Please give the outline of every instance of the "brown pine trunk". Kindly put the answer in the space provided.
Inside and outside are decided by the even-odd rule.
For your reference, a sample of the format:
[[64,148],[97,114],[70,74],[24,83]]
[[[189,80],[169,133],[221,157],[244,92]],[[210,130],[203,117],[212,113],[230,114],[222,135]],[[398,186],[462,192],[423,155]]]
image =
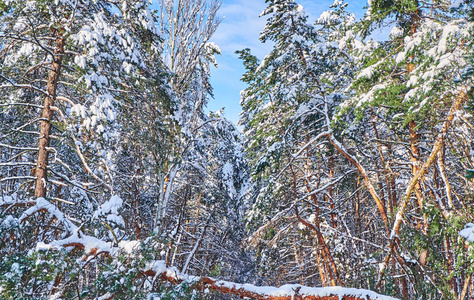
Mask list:
[[295,258],[295,262],[297,266],[301,269],[301,273],[299,276],[301,286],[305,284],[304,276],[305,272],[305,264],[303,260],[301,258],[298,252],[298,250],[296,246],[296,243],[293,243],[293,253]]
[[35,171],[36,180],[34,197],[45,197],[47,192],[46,187],[47,175],[48,153],[47,149],[50,145],[51,122],[53,115],[52,107],[56,97],[57,86],[59,79],[64,50],[64,46],[65,40],[59,32],[56,32],[57,37],[55,43],[54,57],[48,77],[47,88],[48,95],[45,99],[40,128],[39,145],[39,149],[37,159],[37,165]]
[[359,162],[344,149],[343,149],[341,144],[336,140],[331,137],[333,136],[328,136],[329,141],[335,148],[335,149],[354,165],[358,170],[363,179],[366,186],[370,194],[376,203],[376,205],[384,222],[385,228],[388,234],[389,231],[389,221],[386,212],[385,207],[377,194],[365,169]]
[[[328,192],[324,196],[326,200],[329,204],[329,208],[331,209],[331,214],[330,212],[331,218],[331,224],[333,228],[337,228],[337,219],[335,209],[335,205],[333,197],[333,193],[332,186],[328,187]],[[332,180],[334,177],[334,158],[332,155],[328,160],[329,174],[329,178]]]
[[331,285],[334,286],[341,283],[335,262],[329,249],[320,230],[319,204],[316,195],[311,194],[312,190],[310,186],[308,181],[306,181],[306,186],[308,193],[310,193],[313,201],[315,205],[315,216],[314,225],[307,222],[300,217],[297,209],[295,206],[296,216],[297,218],[302,224],[311,229],[315,232],[318,243],[321,248],[320,252],[324,261],[324,265],[326,266],[326,274],[328,275]]
[[321,261],[320,255],[320,251],[318,248],[315,252],[316,259],[319,273],[320,275],[320,280],[323,286],[327,286],[327,280],[326,276],[325,269]]
[[[383,172],[384,170],[384,175],[380,176],[378,171],[377,174],[377,178],[385,177],[385,180],[387,192],[387,201],[385,201],[384,197],[382,180],[379,180],[379,186],[381,198],[382,203],[386,208],[387,213],[391,216],[393,213],[393,200],[394,196],[392,191],[395,191],[395,182],[393,177],[393,173],[386,161],[383,151],[382,144],[380,141],[380,136],[378,131],[373,108],[371,108],[372,116],[371,114],[372,120],[372,124],[375,136],[378,141],[377,146],[381,161]],[[390,145],[387,146],[390,152]]]
[[[412,173],[414,177],[418,173],[421,162],[420,161],[420,153],[418,143],[420,137],[416,130],[416,125],[414,121],[410,121],[409,126],[411,155],[410,159],[412,164]],[[417,211],[420,216],[422,214],[423,204],[423,199],[421,186],[419,180],[414,189],[415,194],[417,199],[418,206]],[[423,232],[426,233],[427,225],[427,220],[426,215],[423,214],[423,225],[417,220],[417,225],[418,229],[422,229]]]
[[[261,289],[251,284],[241,284],[230,282],[220,281],[207,277],[201,277],[193,276],[193,282],[188,287],[192,290],[205,291],[210,291],[226,295],[232,295],[241,298],[261,300],[351,300],[374,299],[381,299],[386,297],[381,295],[373,294],[369,296],[365,295],[368,291],[364,290],[338,288],[333,292],[324,288],[310,288],[302,286],[298,287],[291,291],[286,290],[287,287],[278,288],[272,287],[268,287]],[[167,270],[161,270],[157,273],[156,271],[149,269],[141,273],[144,275],[163,282],[168,282],[172,284],[180,284],[185,281],[179,276],[174,275],[174,273]]]
[[136,182],[135,181],[134,188],[134,209],[135,217],[134,215],[135,223],[135,230],[136,238],[140,240],[142,236],[141,231],[142,233],[142,225],[139,206],[140,202],[138,183]]
[[[454,259],[451,247],[451,244],[449,235],[445,234],[444,237],[445,249],[447,262],[448,264],[448,273],[451,274],[454,270],[455,268],[454,263]],[[457,283],[454,277],[453,277],[449,279],[449,282],[452,290],[456,292],[458,290]]]
[[360,176],[359,176],[356,183],[356,189],[355,200],[356,198],[355,205],[355,219],[356,217],[355,224],[357,225],[356,228],[359,231],[356,231],[358,237],[359,236],[363,236],[362,224],[361,217],[360,209],[361,205],[360,200],[360,194],[359,190],[360,182]]
[[[410,147],[411,151],[411,155],[410,159],[412,164],[412,173],[414,177],[417,174],[420,168],[421,162],[420,157],[421,159],[420,152],[418,146],[420,135],[416,131],[416,124],[412,119],[409,123]],[[417,212],[421,215],[423,207],[423,199],[421,186],[419,180],[414,188],[414,190],[418,204]],[[419,18],[420,12],[418,9],[411,17],[412,24],[411,31],[412,36],[416,33],[419,25]],[[422,226],[418,220],[417,223],[417,227],[426,233],[427,227],[427,220],[426,215],[423,215],[423,224]],[[407,66],[407,76],[414,70],[415,66],[413,62],[415,57],[412,54],[411,58],[411,62]]]
[[397,197],[397,193],[394,173],[391,168],[391,166],[393,163],[393,153],[392,148],[390,144],[387,145],[388,154],[390,158],[389,166],[387,167],[390,173],[389,174],[390,185],[391,189],[390,202],[390,209],[389,213],[393,215],[394,211],[398,204]]

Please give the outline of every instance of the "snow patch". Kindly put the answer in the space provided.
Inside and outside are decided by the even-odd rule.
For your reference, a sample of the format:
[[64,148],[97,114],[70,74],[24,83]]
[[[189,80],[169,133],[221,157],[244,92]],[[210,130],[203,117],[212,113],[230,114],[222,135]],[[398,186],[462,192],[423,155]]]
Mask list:
[[393,38],[395,38],[399,37],[403,35],[403,31],[398,27],[396,26],[392,28],[390,32],[390,36]]
[[100,206],[93,214],[93,218],[105,217],[106,220],[109,221],[113,222],[118,225],[125,226],[125,224],[123,218],[119,215],[119,211],[122,207],[123,201],[119,196],[115,195],[111,197],[109,201],[107,201]]
[[120,241],[118,245],[118,246],[128,254],[132,254],[135,251],[140,248],[141,242],[136,240],[133,240],[129,241]]
[[464,228],[464,229],[459,232],[459,235],[463,237],[469,242],[474,242],[474,224],[472,223],[467,223]]

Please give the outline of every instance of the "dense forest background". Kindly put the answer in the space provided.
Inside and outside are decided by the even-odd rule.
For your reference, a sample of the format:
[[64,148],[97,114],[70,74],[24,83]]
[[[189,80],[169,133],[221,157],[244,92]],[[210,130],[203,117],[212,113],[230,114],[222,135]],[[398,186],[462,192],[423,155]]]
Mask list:
[[[292,0],[267,0],[266,23],[260,39],[274,46],[262,62],[248,49],[236,49],[247,71],[241,79],[249,85],[242,93],[241,132],[218,112],[203,113],[211,94],[210,67],[215,64],[220,47],[209,41],[219,24],[219,0],[160,0],[155,11],[147,0],[0,0],[0,299],[225,299],[244,296],[259,299],[302,299],[313,292],[314,299],[338,299],[351,294],[356,299],[390,299],[379,294],[405,299],[472,299],[474,295],[474,76],[474,3],[469,0],[369,0],[364,19],[356,20],[342,0],[337,0],[311,25],[302,7]],[[371,39],[372,31],[382,28],[390,31],[390,37],[382,42]],[[255,286],[277,286],[295,284],[272,292]]]

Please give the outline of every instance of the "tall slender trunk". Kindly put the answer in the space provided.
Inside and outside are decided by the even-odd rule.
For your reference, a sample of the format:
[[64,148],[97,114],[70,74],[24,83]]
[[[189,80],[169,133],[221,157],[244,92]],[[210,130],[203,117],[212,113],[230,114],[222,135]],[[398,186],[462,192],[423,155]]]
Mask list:
[[[134,195],[134,221],[136,238],[141,240],[142,233],[141,235],[142,229],[142,223],[140,211],[140,193],[138,179],[134,179],[133,185]],[[141,174],[141,168],[139,168],[136,173],[139,178],[140,178]]]
[[320,276],[320,280],[323,286],[327,286],[327,280],[326,276],[325,269],[321,261],[320,253],[319,249],[315,251],[315,253],[318,269]]
[[[420,155],[421,154],[418,145],[420,137],[416,129],[416,123],[412,119],[409,123],[409,131],[410,143],[411,155],[410,159],[412,164],[412,175],[415,176],[418,172],[420,168],[421,164]],[[421,185],[419,180],[414,188],[414,191],[417,199],[418,207],[417,212],[422,215],[423,203],[423,198]],[[411,32],[412,36],[416,33],[419,25],[419,19],[420,12],[418,9],[411,17]],[[427,229],[427,218],[425,214],[423,214],[423,224],[422,226],[418,220],[417,228],[422,229],[422,233],[426,233]],[[414,70],[415,66],[413,62],[415,57],[412,54],[410,61],[407,66],[407,76]],[[419,6],[417,1],[416,5]]]
[[62,61],[64,53],[64,48],[65,40],[60,32],[55,32],[56,36],[54,55],[50,70],[48,75],[47,90],[48,95],[44,101],[44,107],[42,113],[42,118],[40,128],[39,145],[39,149],[37,157],[37,163],[35,171],[36,179],[34,197],[45,197],[47,191],[46,186],[47,178],[48,150],[50,144],[51,122],[53,115],[52,107],[55,101],[58,82],[59,80]]
[[[420,168],[421,163],[420,158],[420,151],[418,146],[418,142],[420,137],[416,130],[416,125],[414,121],[410,121],[409,126],[411,155],[410,159],[412,164],[411,170],[414,177],[418,172]],[[418,205],[417,212],[421,216],[424,203],[423,205],[423,198],[421,186],[419,180],[414,189],[417,200]],[[427,219],[425,214],[423,214],[423,225],[417,220],[417,227],[426,233],[427,227]]]
[[303,285],[305,284],[304,276],[305,274],[305,264],[303,260],[302,260],[295,243],[293,243],[293,254],[295,258],[295,262],[297,266],[301,269],[301,272],[299,276],[300,284]]
[[[375,136],[377,140],[377,146],[379,154],[381,160],[382,168],[384,172],[384,176],[376,175],[379,177],[385,177],[386,188],[387,192],[387,198],[385,202],[383,190],[383,185],[381,179],[379,182],[379,186],[382,204],[386,207],[386,211],[391,217],[393,213],[393,194],[395,183],[393,177],[393,173],[390,167],[385,158],[382,145],[375,118],[375,113],[373,107],[371,110],[372,124]],[[387,148],[391,147],[389,144]]]
[[[333,197],[333,193],[332,184],[328,189],[327,193],[324,194],[325,200],[329,203],[329,207],[331,211],[330,216],[331,214],[331,226],[334,228],[338,227],[337,226],[337,218],[335,210],[335,203]],[[334,171],[335,167],[334,160],[334,156],[332,156],[328,159],[329,177],[331,180],[334,179]]]

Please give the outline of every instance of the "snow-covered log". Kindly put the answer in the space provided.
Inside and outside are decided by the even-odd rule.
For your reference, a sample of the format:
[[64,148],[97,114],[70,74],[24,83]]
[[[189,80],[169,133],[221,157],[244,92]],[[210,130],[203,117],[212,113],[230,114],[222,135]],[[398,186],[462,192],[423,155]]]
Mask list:
[[319,288],[303,286],[298,284],[287,284],[279,287],[265,286],[257,286],[250,284],[243,284],[214,279],[209,277],[201,277],[181,274],[176,268],[167,268],[164,261],[157,261],[148,266],[148,270],[144,272],[145,275],[160,280],[176,284],[187,282],[192,289],[203,291],[209,291],[238,296],[241,298],[247,298],[261,300],[294,300],[292,299],[304,300],[395,300],[395,298],[378,294],[369,290],[340,287],[336,286],[332,287],[319,287]]

